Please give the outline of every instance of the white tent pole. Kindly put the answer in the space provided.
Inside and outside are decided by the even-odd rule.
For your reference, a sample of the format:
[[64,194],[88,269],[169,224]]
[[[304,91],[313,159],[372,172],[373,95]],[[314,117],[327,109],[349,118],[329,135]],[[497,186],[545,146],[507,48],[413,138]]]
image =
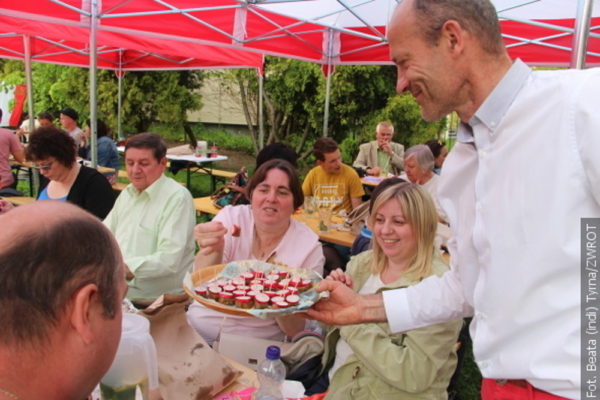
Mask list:
[[330,92],[332,73],[331,69],[332,69],[330,64],[327,64],[327,74],[328,72],[326,83],[326,90],[324,110],[323,132],[323,136],[326,137],[328,136],[328,124],[329,114],[330,96]]
[[97,0],[92,0],[91,3],[90,30],[90,63],[89,67],[90,103],[90,131],[91,141],[90,146],[92,167],[97,168],[97,100],[96,96],[97,84],[96,79],[97,81],[97,42],[96,38],[97,28]]
[[119,50],[119,64],[117,72],[118,82],[118,111],[117,132],[117,136],[118,140],[123,140],[122,129],[122,79],[123,75],[122,66],[122,60],[123,50]]
[[585,67],[585,62],[588,39],[588,35],[593,4],[592,0],[579,0],[578,3],[577,14],[575,24],[575,33],[573,43],[573,48],[570,67],[571,68],[581,69]]
[[23,41],[25,53],[25,71],[26,77],[27,99],[28,106],[29,124],[29,132],[33,132],[35,128],[35,122],[33,101],[32,78],[31,50],[31,37],[28,35],[23,35]]
[[[27,96],[29,119],[29,132],[31,133],[35,128],[35,123],[33,101],[33,88],[32,75],[31,52],[31,38],[28,34],[23,36],[23,41],[25,53],[25,70],[27,90]],[[39,173],[36,168],[33,173],[31,182],[37,193],[39,186]],[[30,193],[34,193],[33,192],[30,187]]]
[[263,83],[264,79],[262,69],[258,70],[259,81],[258,79],[259,87],[259,100],[258,104],[259,124],[259,128],[258,149],[260,150],[264,147],[265,143],[264,142],[264,138],[265,134],[264,129],[264,117],[263,106],[264,108],[263,100],[264,90]]

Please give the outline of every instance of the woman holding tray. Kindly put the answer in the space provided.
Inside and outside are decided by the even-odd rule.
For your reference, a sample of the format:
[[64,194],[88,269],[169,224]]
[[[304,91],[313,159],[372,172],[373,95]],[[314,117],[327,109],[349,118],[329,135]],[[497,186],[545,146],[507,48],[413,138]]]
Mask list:
[[[308,227],[292,218],[292,214],[302,205],[304,200],[300,182],[296,172],[289,162],[279,159],[274,159],[263,164],[256,170],[247,187],[251,205],[227,206],[210,222],[200,224],[195,227],[195,238],[200,249],[195,260],[195,269],[240,260],[250,259],[280,263],[292,268],[305,268],[322,274],[324,259],[321,245],[316,234]],[[210,309],[198,303],[194,303],[188,310],[188,321],[204,338],[211,345],[221,332],[271,340],[283,340],[286,336],[291,337],[304,329],[305,319],[301,317],[290,315],[264,320],[256,318],[227,315]]]
[[[456,366],[455,345],[462,321],[458,320],[396,334],[391,333],[388,323],[370,323],[329,328],[327,336],[323,364],[330,380],[329,390],[326,399],[447,399],[446,389]],[[345,273],[339,269],[332,272],[327,278],[340,281],[362,294],[371,294],[394,288],[410,286],[433,274],[441,275],[448,270],[433,248],[437,222],[436,211],[432,200],[425,190],[415,184],[399,182],[383,190],[371,205],[370,222],[373,232],[373,249],[366,251],[351,259]]]

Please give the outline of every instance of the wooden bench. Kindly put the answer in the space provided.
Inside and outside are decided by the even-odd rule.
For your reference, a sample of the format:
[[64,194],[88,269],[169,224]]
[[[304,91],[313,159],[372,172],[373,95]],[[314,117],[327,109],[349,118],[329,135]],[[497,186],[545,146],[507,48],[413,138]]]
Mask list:
[[14,197],[4,197],[2,198],[16,206],[28,204],[34,202],[36,199],[34,197],[16,196]]
[[213,205],[212,200],[210,196],[205,196],[207,197],[193,198],[194,205],[198,215],[209,214],[215,215],[221,210]]
[[112,189],[119,192],[123,190],[127,187],[128,183],[118,182],[117,182],[112,185]]
[[211,176],[211,192],[214,192],[216,188],[216,181],[219,180],[225,182],[234,178],[237,174],[237,172],[228,171],[224,170],[220,170],[212,168],[196,168],[194,172]]

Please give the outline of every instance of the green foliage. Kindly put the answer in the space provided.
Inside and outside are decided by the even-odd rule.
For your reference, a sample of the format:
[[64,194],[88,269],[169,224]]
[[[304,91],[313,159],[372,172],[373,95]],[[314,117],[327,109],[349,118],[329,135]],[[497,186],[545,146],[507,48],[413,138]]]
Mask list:
[[248,154],[254,154],[253,149],[252,140],[249,136],[243,135],[234,135],[224,130],[217,130],[195,129],[197,140],[204,140],[208,142],[209,146],[215,143],[220,148],[224,148],[241,152]]
[[339,144],[340,151],[342,156],[342,161],[346,164],[351,165],[358,154],[360,144],[364,143],[357,137],[348,136],[342,140]]
[[407,148],[414,145],[424,143],[428,140],[438,138],[440,134],[446,125],[446,119],[431,123],[424,121],[421,115],[419,106],[411,96],[408,95],[392,96],[386,105],[381,111],[377,112],[368,127],[366,137],[367,140],[374,138],[374,134],[377,123],[383,120],[389,120],[394,126],[394,141],[401,143]]
[[[193,90],[201,87],[204,75],[203,71],[146,71],[142,72],[128,72],[123,79],[123,97],[122,101],[123,133],[132,134],[148,130],[151,124],[159,122],[169,125],[174,129],[179,129],[186,120],[187,112],[201,108],[200,94]],[[74,108],[80,115],[79,122],[82,126],[89,117],[89,69],[37,63],[32,65],[35,114],[46,110],[58,118],[58,111],[66,107]],[[97,101],[98,117],[116,130],[118,106],[118,79],[112,71],[99,70],[97,74]],[[12,84],[21,84],[25,83],[23,62],[9,60],[0,61],[0,81]]]

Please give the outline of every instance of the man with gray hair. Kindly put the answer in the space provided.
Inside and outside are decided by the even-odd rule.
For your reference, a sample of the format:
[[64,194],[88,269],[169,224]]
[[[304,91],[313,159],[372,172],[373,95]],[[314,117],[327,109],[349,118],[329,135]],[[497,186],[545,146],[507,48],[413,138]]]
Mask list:
[[404,147],[398,143],[392,142],[394,127],[390,122],[382,121],[376,126],[376,140],[360,145],[359,149],[359,153],[353,164],[354,167],[363,169],[368,175],[375,176],[387,176],[390,172],[395,175],[399,175],[402,170],[404,161],[403,155],[404,151]]
[[98,219],[76,206],[65,202],[41,201],[18,207],[0,217],[0,331],[0,399],[82,400],[88,396],[111,365],[119,343],[122,317],[121,303],[126,291],[123,262],[117,243],[110,232]]
[[584,399],[582,372],[583,368],[581,277],[585,269],[581,266],[583,218],[600,218],[600,112],[600,69],[533,71],[520,60],[511,61],[503,42],[496,12],[490,0],[405,0],[399,4],[389,25],[388,35],[391,56],[398,69],[397,91],[410,93],[420,105],[423,118],[432,122],[455,110],[461,120],[457,135],[457,142],[446,160],[438,191],[441,204],[447,214],[455,239],[450,242],[451,270],[442,277],[427,278],[411,288],[385,291],[378,295],[359,296],[339,282],[324,280],[318,290],[331,290],[329,300],[320,302],[308,315],[335,324],[388,320],[392,331],[401,332],[462,317],[474,316],[470,326],[474,355],[484,379],[482,385],[482,399]]
[[431,196],[434,202],[440,223],[447,224],[447,216],[440,205],[437,193],[440,177],[433,172],[435,161],[433,154],[427,145],[420,144],[410,147],[405,153],[405,176],[400,176],[413,183],[423,186]]
[[167,162],[166,155],[166,145],[160,136],[154,133],[141,133],[129,138],[125,146],[125,164],[131,184],[124,189],[117,199],[113,208],[104,222],[114,234],[119,244],[129,271],[128,278],[129,289],[127,297],[138,305],[147,305],[163,293],[183,293],[182,282],[186,272],[191,270],[194,258],[195,244],[193,234],[195,222],[195,210],[191,195],[187,189],[174,180],[164,175]]

